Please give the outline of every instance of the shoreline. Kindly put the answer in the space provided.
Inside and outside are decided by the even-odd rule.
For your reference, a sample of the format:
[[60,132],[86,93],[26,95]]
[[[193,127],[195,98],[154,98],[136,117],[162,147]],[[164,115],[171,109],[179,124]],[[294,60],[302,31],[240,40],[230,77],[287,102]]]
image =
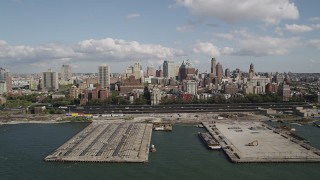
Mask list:
[[[164,123],[179,124],[188,124],[192,125],[201,123],[202,122],[207,122],[214,121],[218,122],[223,121],[265,121],[271,119],[263,115],[248,113],[235,113],[229,112],[231,113],[210,114],[204,113],[185,113],[175,114],[171,113],[163,114],[127,114],[122,117],[105,117],[93,118],[91,119],[93,123],[97,123],[105,121],[114,122],[146,122],[159,121]],[[12,115],[0,116],[0,125],[9,124],[47,124],[68,123],[72,122],[79,123],[90,123],[90,121],[78,121],[62,120],[66,115],[34,115],[26,114],[24,115]],[[131,116],[134,119],[126,119]]]

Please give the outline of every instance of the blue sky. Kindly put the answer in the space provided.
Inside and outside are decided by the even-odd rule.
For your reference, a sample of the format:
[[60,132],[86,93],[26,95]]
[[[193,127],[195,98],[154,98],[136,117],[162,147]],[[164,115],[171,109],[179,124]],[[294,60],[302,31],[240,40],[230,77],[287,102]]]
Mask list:
[[244,71],[248,71],[250,63],[254,63],[257,71],[266,72],[313,72],[320,73],[320,14],[317,9],[320,5],[320,1],[316,0],[163,0],[120,0],[116,1],[98,0],[1,0],[0,5],[0,66],[8,69],[14,73],[22,73],[41,72],[51,68],[57,72],[63,64],[72,64],[74,72],[96,72],[99,64],[106,64],[110,66],[112,72],[124,72],[126,67],[137,61],[142,63],[144,70],[149,64],[158,67],[165,59],[172,60],[179,64],[184,60],[190,59],[201,72],[209,71],[211,57],[215,57],[224,67],[232,70],[238,67]]

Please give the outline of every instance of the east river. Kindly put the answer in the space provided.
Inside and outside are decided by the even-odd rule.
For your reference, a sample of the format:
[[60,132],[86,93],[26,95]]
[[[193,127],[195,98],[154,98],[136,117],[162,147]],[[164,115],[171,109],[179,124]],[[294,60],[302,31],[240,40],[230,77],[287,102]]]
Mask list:
[[[258,163],[248,164],[234,164],[230,162],[223,151],[211,151],[206,148],[197,136],[197,132],[205,130],[189,125],[175,125],[172,132],[153,132],[151,144],[156,146],[158,152],[149,154],[149,162],[144,164],[103,163],[99,164],[91,163],[70,163],[44,162],[42,159],[78,132],[82,130],[87,124],[83,123],[63,123],[59,124],[32,124],[0,125],[0,179],[103,179],[120,180],[135,179],[139,180],[170,179],[177,179],[181,180],[196,179],[204,180],[209,179],[224,179],[251,180],[263,179],[268,180],[272,179],[291,180],[296,179],[311,180],[320,178],[320,163],[270,163],[262,164]],[[292,125],[296,129],[298,134],[309,140],[313,146],[320,148],[320,128],[309,126],[304,126]]]

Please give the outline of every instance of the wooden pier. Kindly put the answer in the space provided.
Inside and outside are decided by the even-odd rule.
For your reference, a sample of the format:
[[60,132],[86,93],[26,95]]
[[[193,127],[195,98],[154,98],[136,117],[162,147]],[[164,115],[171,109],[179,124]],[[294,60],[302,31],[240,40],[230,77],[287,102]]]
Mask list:
[[277,130],[266,124],[261,122],[227,122],[211,123],[203,122],[204,126],[210,134],[214,136],[214,138],[218,140],[222,148],[233,163],[256,163],[287,162],[320,162],[320,150],[308,144],[301,140],[295,138],[286,132]]
[[87,127],[69,140],[44,159],[46,161],[73,162],[147,162],[148,158],[150,143],[152,132],[152,124],[140,123],[92,123]]

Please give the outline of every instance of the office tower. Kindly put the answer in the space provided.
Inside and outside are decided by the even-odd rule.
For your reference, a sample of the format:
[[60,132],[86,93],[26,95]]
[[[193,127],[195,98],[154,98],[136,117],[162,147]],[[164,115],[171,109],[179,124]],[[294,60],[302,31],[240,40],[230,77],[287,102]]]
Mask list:
[[167,78],[175,78],[176,74],[175,70],[176,68],[174,61],[171,61],[165,60],[163,64],[163,76]]
[[162,79],[163,75],[163,70],[161,69],[157,70],[156,71],[156,77],[161,77]]
[[152,76],[154,76],[155,78],[156,74],[156,69],[152,66],[148,66],[147,69],[147,77]]
[[143,74],[142,67],[139,62],[135,62],[134,65],[129,66],[126,71],[126,78],[129,78],[130,76],[134,76],[136,80],[137,79],[141,79],[142,81],[143,77]]
[[223,77],[223,71],[222,64],[221,64],[218,62],[216,66],[216,74],[218,81],[218,83],[220,83]]
[[12,88],[12,78],[9,70],[5,69],[1,67],[0,68],[0,84],[1,88],[0,93],[1,94],[9,92],[11,92]]
[[61,70],[61,83],[64,84],[68,84],[73,82],[71,80],[72,78],[71,66],[69,65],[64,65],[66,64],[62,65]]
[[216,60],[217,59],[213,58],[211,60],[211,76],[213,79],[216,75]]
[[249,74],[249,78],[252,79],[255,75],[254,65],[251,63],[250,65]]
[[101,88],[106,89],[106,88],[110,88],[110,71],[109,67],[105,64],[104,64],[100,66],[99,65],[98,72],[98,84],[101,85]]
[[230,77],[230,70],[231,69],[227,68],[225,70],[225,75],[226,77]]
[[188,60],[187,61],[183,61],[179,69],[179,80],[182,81],[186,79],[192,79],[193,77],[196,73],[195,68],[192,63]]
[[41,86],[42,90],[54,91],[59,89],[58,82],[58,73],[56,72],[52,72],[49,68],[47,72],[43,72],[42,75]]

